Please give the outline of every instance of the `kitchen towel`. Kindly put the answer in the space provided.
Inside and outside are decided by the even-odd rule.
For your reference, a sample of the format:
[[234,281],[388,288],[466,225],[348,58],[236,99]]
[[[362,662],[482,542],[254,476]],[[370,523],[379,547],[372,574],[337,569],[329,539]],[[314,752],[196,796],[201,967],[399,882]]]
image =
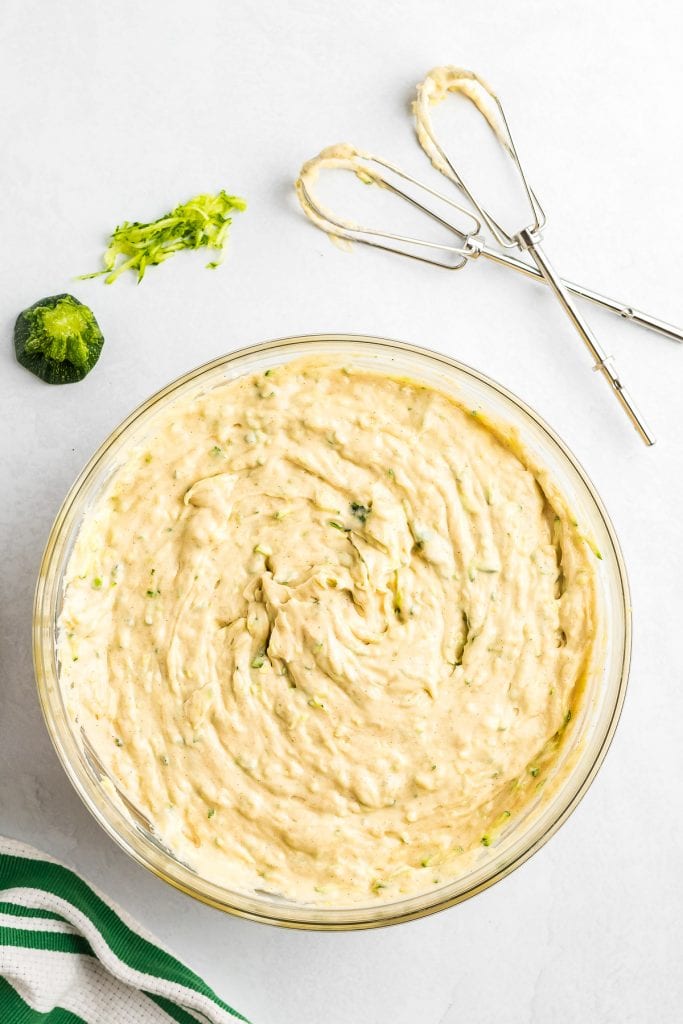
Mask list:
[[143,931],[124,912],[65,866],[24,844],[0,837],[0,1023],[5,1024],[168,1024],[169,1020],[186,1024],[233,1024],[247,1019],[222,1001],[199,977]]

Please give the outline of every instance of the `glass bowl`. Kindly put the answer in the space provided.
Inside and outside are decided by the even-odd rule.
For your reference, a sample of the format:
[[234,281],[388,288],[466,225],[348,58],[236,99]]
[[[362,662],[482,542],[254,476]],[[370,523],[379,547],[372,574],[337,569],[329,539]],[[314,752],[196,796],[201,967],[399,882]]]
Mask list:
[[[531,409],[505,389],[478,372],[447,357],[408,344],[366,336],[326,335],[279,339],[243,349],[199,367],[152,396],[115,430],[86,465],[65,499],[49,535],[37,583],[33,619],[34,661],[41,705],[52,741],[72,784],[99,824],[128,854],[158,876],[188,894],[225,911],[258,921],[290,927],[340,930],[381,926],[417,918],[467,899],[507,875],[543,845],[569,816],[589,787],[604,758],[617,725],[627,686],[631,631],[629,591],[622,555],[610,520],[589,478],[565,445]],[[338,908],[300,904],[263,893],[233,891],[202,878],[168,851],[130,804],[119,798],[66,713],[60,687],[56,643],[64,574],[82,519],[124,459],[128,447],[139,443],[150,429],[153,418],[177,401],[246,374],[259,372],[295,358],[314,354],[340,358],[346,363],[419,380],[447,392],[469,407],[478,408],[492,420],[512,427],[535,461],[550,472],[578,518],[595,540],[603,559],[597,563],[598,597],[601,608],[601,659],[545,786],[534,796],[532,803],[472,859],[460,876],[427,892],[387,903],[377,899],[365,905]]]

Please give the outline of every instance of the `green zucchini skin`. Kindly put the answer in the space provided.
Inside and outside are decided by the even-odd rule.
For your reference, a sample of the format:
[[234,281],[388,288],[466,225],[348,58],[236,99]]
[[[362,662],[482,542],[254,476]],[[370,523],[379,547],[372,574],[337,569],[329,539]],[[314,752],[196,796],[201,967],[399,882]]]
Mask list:
[[104,342],[104,338],[95,316],[87,306],[68,293],[45,297],[21,312],[16,321],[14,331],[14,343],[16,358],[21,365],[44,381],[50,384],[67,384],[82,380],[98,361]]

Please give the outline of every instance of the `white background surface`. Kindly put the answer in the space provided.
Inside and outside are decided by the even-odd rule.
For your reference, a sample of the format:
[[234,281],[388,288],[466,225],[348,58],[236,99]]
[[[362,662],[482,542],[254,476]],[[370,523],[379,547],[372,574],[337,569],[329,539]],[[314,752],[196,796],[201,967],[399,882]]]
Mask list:
[[[340,253],[301,218],[290,186],[300,164],[325,144],[348,138],[428,175],[406,112],[413,86],[434,63],[455,62],[479,70],[502,93],[534,184],[549,212],[548,250],[565,274],[673,320],[683,321],[680,271],[683,64],[680,59],[683,13],[672,0],[489,3],[457,0],[347,0],[343,3],[129,2],[4,0],[0,8],[2,286],[0,290],[2,441],[2,685],[0,693],[0,832],[29,841],[80,870],[168,943],[233,1004],[259,1024],[575,1024],[679,1021],[683,1003],[681,736],[683,689],[682,627],[683,349],[588,308],[590,318],[652,422],[660,443],[648,452],[632,432],[548,294],[513,274],[481,264],[454,276],[371,252]],[[392,336],[445,351],[501,380],[545,416],[585,464],[613,516],[631,574],[635,619],[634,663],[623,719],[603,769],[581,806],[552,842],[510,878],[464,905],[420,922],[376,932],[325,935],[283,931],[232,919],[178,894],[127,859],[90,818],[58,765],[39,714],[30,655],[31,600],[42,547],[61,500],[81,465],[123,416],[153,391],[196,364],[251,342],[286,334],[346,330]],[[135,286],[134,280],[74,282],[73,275],[96,268],[106,235],[120,219],[157,217],[178,200],[223,186],[249,198],[249,212],[235,221],[227,263],[216,272],[205,271],[203,254],[182,254]],[[101,361],[84,383],[50,388],[15,364],[11,343],[13,318],[36,298],[69,290],[94,307],[107,339]]]

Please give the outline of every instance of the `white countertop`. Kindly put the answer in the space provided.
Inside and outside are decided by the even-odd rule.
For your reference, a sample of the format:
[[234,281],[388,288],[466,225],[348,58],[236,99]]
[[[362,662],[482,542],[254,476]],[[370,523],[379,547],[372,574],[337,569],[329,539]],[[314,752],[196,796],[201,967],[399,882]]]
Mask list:
[[[2,669],[0,725],[0,833],[24,839],[70,864],[111,895],[257,1024],[592,1024],[681,1020],[682,808],[683,624],[683,349],[600,312],[585,311],[651,421],[660,443],[649,451],[638,441],[547,292],[502,269],[480,265],[452,275],[368,251],[342,254],[302,219],[290,187],[301,162],[327,143],[349,139],[429,175],[405,109],[415,83],[435,63],[459,62],[485,74],[502,94],[532,179],[549,212],[548,250],[564,273],[669,319],[683,321],[681,289],[681,7],[666,0],[570,3],[465,4],[461,0],[295,1],[285,4],[130,2],[5,0],[0,11],[2,123],[2,250],[0,407],[2,411]],[[634,660],[623,718],[605,764],[581,806],[545,848],[505,881],[467,903],[417,923],[355,935],[288,932],[231,918],[191,901],[137,867],[100,830],[74,793],[52,750],[38,707],[29,648],[34,579],[49,526],[74,475],[112,428],[144,398],[182,372],[221,353],[270,337],[321,331],[367,332],[399,338],[444,351],[500,380],[544,415],[584,463],[613,517],[630,572],[634,610]],[[248,197],[250,211],[236,219],[225,266],[211,273],[202,254],[182,254],[135,286],[134,280],[74,282],[73,275],[97,268],[106,235],[120,219],[150,218],[197,192],[222,187]],[[15,364],[10,336],[17,312],[41,297],[69,289],[94,308],[107,338],[101,361],[84,383],[61,388],[46,386]]]

